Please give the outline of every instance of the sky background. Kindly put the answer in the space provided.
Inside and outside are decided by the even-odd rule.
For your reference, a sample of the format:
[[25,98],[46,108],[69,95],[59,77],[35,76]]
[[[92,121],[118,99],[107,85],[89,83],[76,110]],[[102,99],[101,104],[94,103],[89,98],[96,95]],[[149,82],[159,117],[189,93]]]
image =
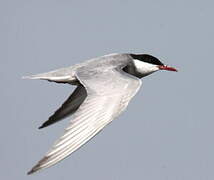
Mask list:
[[[90,1],[58,0],[0,0],[0,63],[1,83],[0,104],[1,108],[0,147],[0,179],[10,180],[14,179],[31,180],[60,180],[74,179],[79,180],[87,179],[100,180],[127,180],[131,179],[160,180],[214,180],[214,140],[213,97],[214,87],[213,83],[214,21],[214,2],[210,1],[181,0],[177,1],[165,0],[160,1],[148,0],[110,0],[106,1],[94,0]],[[53,143],[63,132],[69,121],[69,118],[42,130],[37,129],[62,103],[70,94],[74,90],[73,86],[65,85],[33,80],[22,80],[21,76],[40,73],[75,64],[91,58],[115,52],[148,53],[160,58],[164,63],[179,68],[179,73],[163,72],[158,72],[143,79],[143,87],[129,105],[128,109],[91,141],[68,158],[52,167],[30,176],[25,175],[32,167],[50,148]]]

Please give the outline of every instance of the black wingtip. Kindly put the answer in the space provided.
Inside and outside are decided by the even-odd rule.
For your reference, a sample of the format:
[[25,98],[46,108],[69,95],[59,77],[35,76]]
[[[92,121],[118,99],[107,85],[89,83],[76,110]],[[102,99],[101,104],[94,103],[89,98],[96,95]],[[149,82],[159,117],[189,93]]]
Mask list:
[[30,171],[26,173],[28,174],[26,175],[30,175],[34,172]]
[[39,127],[37,128],[40,129],[41,129],[46,127],[50,124],[44,123]]
[[32,169],[28,172],[27,171],[27,175],[29,175],[33,174],[36,170]]
[[[51,118],[50,118],[39,127],[38,127],[38,129],[41,129],[46,127],[50,125],[53,124],[53,122],[51,122]],[[56,121],[56,122],[58,122]],[[55,122],[54,123],[55,123]]]
[[30,175],[36,172],[42,168],[38,167],[41,165],[39,164],[38,164],[32,168],[28,173],[27,171],[27,175]]
[[30,171],[26,174],[29,175],[30,175],[44,168],[41,166],[44,165],[45,162],[46,164],[47,160],[48,162],[49,156],[47,156],[43,157]]
[[41,126],[37,128],[40,129],[41,129],[45,127],[46,126],[41,125]]

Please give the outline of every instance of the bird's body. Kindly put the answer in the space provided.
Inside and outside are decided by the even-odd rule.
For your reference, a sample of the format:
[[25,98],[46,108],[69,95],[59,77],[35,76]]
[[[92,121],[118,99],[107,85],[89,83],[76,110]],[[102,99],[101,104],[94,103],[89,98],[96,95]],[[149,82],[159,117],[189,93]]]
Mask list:
[[139,78],[143,77],[161,69],[176,71],[175,69],[164,65],[156,58],[152,56],[143,54],[144,55],[124,54],[112,54],[92,59],[87,61],[70,67],[28,77],[26,78],[35,79],[42,79],[59,83],[66,83],[74,85],[77,85],[77,87],[70,97],[66,101],[40,128],[43,128],[60,120],[69,115],[74,114],[70,123],[62,137],[55,143],[53,147],[37,165],[33,167],[29,174],[44,168],[50,167],[66,157],[76,150],[93,137],[115,118],[119,116],[121,112],[125,110],[129,102],[139,89],[141,85],[141,81]]
[[75,85],[76,85],[77,81],[78,81],[75,74],[77,72],[83,71],[89,73],[95,73],[101,71],[106,71],[109,69],[111,69],[122,66],[126,66],[129,62],[131,62],[130,58],[128,54],[109,54],[111,55],[107,55],[100,57],[91,59],[81,63],[65,68],[63,68],[45,73],[40,74],[26,77],[26,78],[35,79],[39,79],[51,81],[61,83],[69,83]]

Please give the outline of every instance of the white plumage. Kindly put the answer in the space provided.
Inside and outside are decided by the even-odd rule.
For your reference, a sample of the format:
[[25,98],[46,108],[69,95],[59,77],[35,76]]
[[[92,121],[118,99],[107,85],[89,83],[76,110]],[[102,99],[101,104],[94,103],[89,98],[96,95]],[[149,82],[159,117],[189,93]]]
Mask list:
[[[45,156],[27,173],[30,174],[39,170],[52,166],[75,151],[99,132],[123,111],[125,110],[129,102],[139,89],[141,85],[141,81],[138,77],[142,77],[159,70],[159,66],[164,67],[160,61],[151,56],[152,59],[148,59],[148,55],[140,55],[140,60],[134,59],[131,54],[113,54],[93,59],[67,68],[64,68],[46,73],[26,77],[24,78],[37,79],[41,79],[61,83],[68,83],[78,86],[71,96],[64,103],[40,128],[42,128],[54,123],[74,113],[73,117],[64,133]],[[142,56],[145,56],[145,62],[142,61]],[[157,64],[152,63],[157,61]],[[138,57],[136,54],[134,57]]]

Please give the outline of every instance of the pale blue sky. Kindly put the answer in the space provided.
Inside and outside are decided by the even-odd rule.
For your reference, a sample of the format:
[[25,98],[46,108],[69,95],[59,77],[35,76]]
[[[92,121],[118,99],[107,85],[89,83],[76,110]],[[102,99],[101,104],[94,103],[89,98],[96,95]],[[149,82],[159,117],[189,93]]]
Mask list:
[[[213,94],[214,90],[213,81],[214,23],[213,25],[214,9],[213,1],[198,1],[188,0],[172,1],[168,0],[158,1],[150,0],[146,1],[142,0],[77,1],[61,0],[0,0],[0,42],[1,102],[1,132],[0,179],[21,179],[60,180],[69,179],[118,180],[122,179],[171,180],[213,180],[214,152],[213,139],[214,135],[213,108]],[[63,132],[70,118],[42,130],[37,129],[56,109],[69,95],[74,88],[71,86],[39,81],[21,80],[22,75],[34,74],[72,65],[91,58],[115,52],[149,53],[160,58],[164,62],[179,69],[179,73],[159,72],[143,79],[143,86],[124,113],[89,143],[66,159],[55,166],[31,176],[26,175],[27,171],[47,152],[53,143]]]

